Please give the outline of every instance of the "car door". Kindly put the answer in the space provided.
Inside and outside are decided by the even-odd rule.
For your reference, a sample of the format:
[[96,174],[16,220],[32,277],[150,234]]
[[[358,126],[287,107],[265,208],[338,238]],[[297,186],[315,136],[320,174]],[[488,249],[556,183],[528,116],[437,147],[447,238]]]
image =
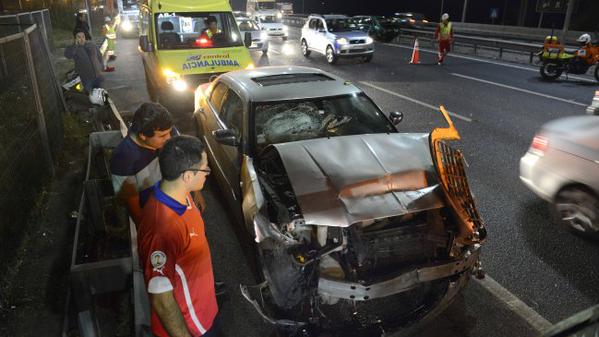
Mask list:
[[316,20],[314,19],[310,19],[307,28],[303,29],[302,31],[303,37],[306,41],[308,45],[309,48],[312,49],[314,48],[313,43],[314,45],[313,39],[314,41],[314,33],[316,24]]
[[320,19],[317,19],[317,24],[315,33],[315,37],[316,45],[318,49],[321,53],[324,53],[329,42],[328,43],[326,28],[324,20]]
[[[240,150],[241,146],[231,146],[218,143],[215,149],[215,156],[223,173],[225,182],[228,184],[227,192],[231,192],[232,202],[235,204],[240,204],[241,197],[240,184],[240,173],[241,161]],[[221,129],[228,129],[234,131],[240,144],[242,143],[243,135],[243,125],[244,105],[242,99],[233,89],[228,89],[223,100],[221,108],[218,114]]]

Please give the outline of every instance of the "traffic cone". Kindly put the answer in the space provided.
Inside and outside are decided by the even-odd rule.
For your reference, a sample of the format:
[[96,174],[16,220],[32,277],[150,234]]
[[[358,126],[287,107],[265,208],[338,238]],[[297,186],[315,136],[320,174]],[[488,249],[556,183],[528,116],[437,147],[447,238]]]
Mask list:
[[599,115],[599,91],[598,89],[595,93],[595,95],[591,104],[587,109],[587,114],[594,115]]
[[417,37],[415,40],[413,51],[410,62],[408,63],[413,64],[418,64],[420,63],[419,58],[419,45]]

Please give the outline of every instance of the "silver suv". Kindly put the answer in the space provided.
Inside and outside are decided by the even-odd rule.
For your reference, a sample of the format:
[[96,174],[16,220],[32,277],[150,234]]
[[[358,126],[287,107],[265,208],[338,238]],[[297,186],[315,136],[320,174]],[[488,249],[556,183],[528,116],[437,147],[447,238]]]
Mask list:
[[325,55],[328,63],[334,64],[338,61],[340,57],[363,57],[365,62],[371,62],[374,52],[374,48],[373,39],[369,37],[367,33],[360,31],[358,27],[351,18],[343,15],[310,15],[301,32],[301,44],[303,56],[308,57],[312,51],[314,51]]

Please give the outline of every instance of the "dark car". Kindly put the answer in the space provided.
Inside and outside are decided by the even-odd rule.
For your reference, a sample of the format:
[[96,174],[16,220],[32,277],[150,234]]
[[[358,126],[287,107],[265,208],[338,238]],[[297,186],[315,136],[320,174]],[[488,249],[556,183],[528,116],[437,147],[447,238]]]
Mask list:
[[450,127],[427,133],[407,133],[396,130],[403,116],[395,111],[387,117],[362,90],[344,79],[317,69],[292,66],[280,66],[225,73],[208,85],[200,86],[196,91],[196,118],[200,136],[207,145],[207,152],[214,175],[228,203],[228,210],[248,236],[246,243],[253,242],[263,283],[253,286],[241,286],[242,294],[264,319],[293,336],[314,336],[311,331],[334,330],[341,336],[355,336],[357,331],[387,332],[435,317],[447,307],[466,285],[472,273],[480,273],[479,255],[486,231],[477,211],[468,186],[461,153],[448,146],[445,141],[460,139],[447,114],[442,112]]
[[398,23],[394,18],[381,16],[354,16],[352,18],[358,27],[363,31],[368,33],[370,37],[378,41],[385,42],[389,42],[399,35],[400,27]]
[[405,12],[401,13],[395,13],[393,16],[401,28],[421,28],[427,26],[429,22],[424,15],[420,13],[410,12]]

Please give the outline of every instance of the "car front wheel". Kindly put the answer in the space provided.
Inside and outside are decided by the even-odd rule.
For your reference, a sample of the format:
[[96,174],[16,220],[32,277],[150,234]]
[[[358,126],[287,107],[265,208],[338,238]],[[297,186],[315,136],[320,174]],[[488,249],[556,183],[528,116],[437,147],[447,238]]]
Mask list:
[[591,192],[581,187],[568,187],[559,192],[556,198],[555,206],[562,223],[576,233],[588,237],[595,238],[599,238],[599,198]]
[[333,48],[329,45],[326,50],[326,58],[328,63],[331,64],[336,64],[338,60],[338,56],[335,53]]
[[302,53],[304,57],[309,57],[311,52],[308,47],[306,40],[304,40],[306,39],[302,40],[301,45]]

